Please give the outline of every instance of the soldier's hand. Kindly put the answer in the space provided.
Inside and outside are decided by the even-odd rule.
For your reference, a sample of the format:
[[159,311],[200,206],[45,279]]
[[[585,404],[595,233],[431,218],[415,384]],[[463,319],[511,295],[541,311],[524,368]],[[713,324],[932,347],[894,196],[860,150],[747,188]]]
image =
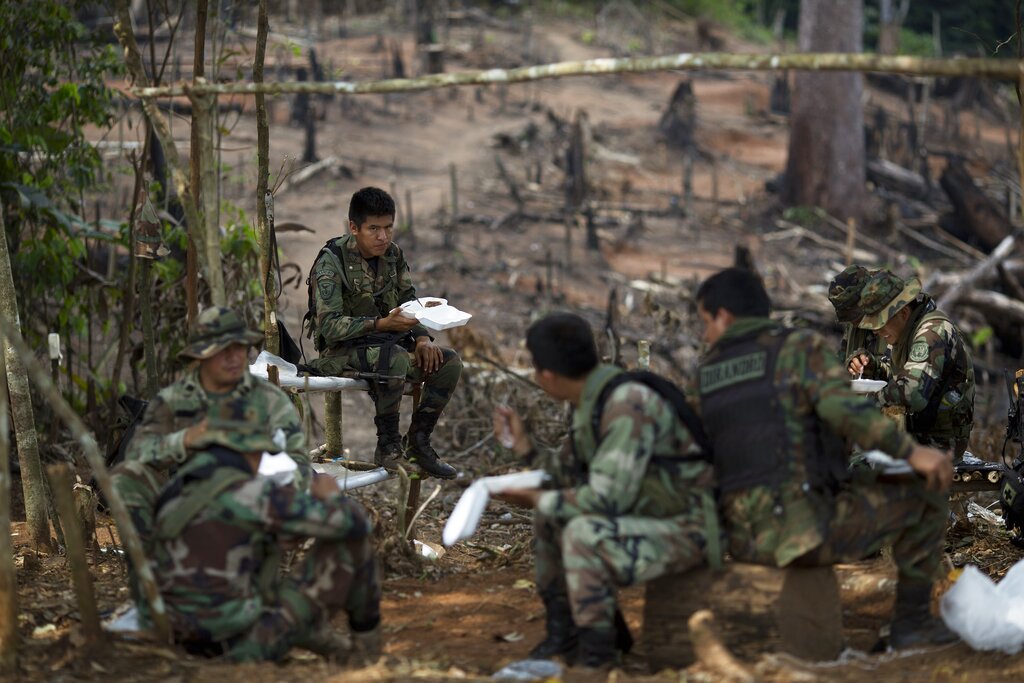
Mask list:
[[948,490],[952,482],[953,471],[952,456],[950,452],[919,445],[913,449],[908,461],[914,471],[924,478],[928,489],[941,492]]
[[310,494],[321,500],[325,500],[341,491],[334,477],[323,473],[315,473],[310,486]]
[[183,444],[186,449],[195,449],[201,438],[205,436],[208,425],[208,419],[204,417],[202,421],[186,429],[183,440]]
[[390,311],[388,316],[380,319],[377,323],[377,330],[380,331],[404,333],[410,330],[418,324],[418,320],[414,317],[407,317],[399,306]]
[[492,494],[493,497],[508,503],[529,508],[534,508],[542,492],[538,489],[511,489]]
[[855,377],[859,377],[864,370],[871,364],[871,358],[865,354],[861,354],[850,359],[847,369],[851,376]]
[[495,438],[504,446],[523,458],[529,454],[533,447],[521,418],[512,408],[502,405],[496,405],[493,414],[493,425]]
[[429,337],[418,337],[416,344],[414,354],[416,365],[422,369],[427,374],[431,374],[440,368],[443,361],[443,353],[440,346],[430,341]]

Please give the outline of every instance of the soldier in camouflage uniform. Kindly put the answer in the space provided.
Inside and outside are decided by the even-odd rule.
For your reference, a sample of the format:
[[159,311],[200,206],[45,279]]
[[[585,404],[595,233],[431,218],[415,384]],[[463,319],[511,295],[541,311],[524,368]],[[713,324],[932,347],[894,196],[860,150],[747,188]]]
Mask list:
[[838,321],[843,327],[843,337],[839,351],[839,359],[845,366],[854,356],[867,355],[873,360],[872,365],[865,371],[864,378],[875,379],[887,350],[887,344],[872,331],[858,328],[857,324],[865,314],[859,305],[860,297],[864,286],[874,273],[859,265],[851,265],[839,273],[830,283],[828,290],[828,297],[835,309]]
[[[889,366],[882,365],[881,379],[888,380],[888,385],[877,394],[882,406],[899,406],[905,408],[907,430],[920,442],[952,451],[956,460],[962,459],[973,424],[975,382],[973,360],[963,332],[942,311],[937,310],[933,299],[921,291],[920,281],[916,278],[904,281],[886,269],[875,274],[864,286],[857,306],[866,313],[858,325],[861,329],[874,331],[892,347]],[[849,361],[848,371],[855,376],[864,368],[871,368],[876,362],[868,355],[859,355]]]
[[[309,364],[322,375],[340,375],[347,371],[375,372],[391,378],[370,382],[376,408],[377,445],[374,462],[383,465],[403,455],[425,472],[440,478],[454,478],[457,470],[440,460],[430,443],[430,435],[455,389],[462,371],[462,361],[454,350],[438,346],[416,319],[403,316],[399,305],[417,299],[404,253],[392,240],[395,206],[391,197],[381,189],[370,187],[355,192],[349,205],[349,233],[328,242],[314,261],[309,280],[311,309],[307,318],[319,358]],[[399,431],[399,408],[406,380],[425,384],[404,443]]]
[[[159,491],[168,479],[168,472],[188,462],[208,426],[207,412],[222,401],[245,397],[251,404],[260,406],[263,422],[275,431],[275,451],[285,451],[298,463],[297,485],[304,488],[309,483],[311,468],[304,435],[296,410],[284,392],[266,381],[252,376],[248,371],[248,348],[262,340],[262,334],[247,329],[240,315],[229,309],[214,307],[205,310],[199,315],[187,346],[179,353],[179,357],[195,361],[179,380],[160,391],[150,403],[128,447],[125,461],[112,470],[113,484],[127,507],[144,547],[148,546],[152,530],[152,510]],[[137,586],[132,578],[133,595],[138,599]]]
[[[697,293],[698,311],[710,349],[701,363],[699,381],[703,423],[712,447],[720,494],[720,511],[734,559],[775,566],[822,566],[869,557],[890,543],[898,570],[898,588],[889,644],[896,649],[955,641],[955,636],[929,612],[931,586],[940,564],[948,508],[945,494],[953,474],[949,453],[917,444],[891,420],[881,414],[872,398],[851,391],[849,378],[822,336],[812,332],[785,328],[768,317],[771,303],[757,274],[734,268],[717,273],[702,284]],[[847,465],[852,443],[906,460],[919,476],[884,482],[875,471],[849,473]]]
[[[371,525],[362,506],[341,493],[334,478],[317,473],[308,490],[256,473],[263,452],[277,450],[259,396],[251,393],[220,401],[211,408],[206,431],[196,439],[196,451],[161,492],[156,505],[153,547],[154,569],[176,640],[194,655],[223,656],[233,661],[281,660],[293,645],[306,648],[342,663],[352,656],[374,659],[380,652],[380,590],[370,538]],[[290,574],[280,575],[278,549],[284,543],[297,544],[309,538],[316,539]],[[330,629],[330,615],[345,609],[352,634],[351,641]]]
[[[562,453],[542,463],[552,479],[554,490],[519,490],[497,495],[508,501],[533,507],[536,585],[547,612],[547,637],[529,653],[536,659],[564,655],[587,667],[601,667],[614,662],[618,649],[628,650],[631,640],[616,607],[616,587],[638,584],[668,573],[680,572],[720,557],[720,540],[712,493],[713,477],[710,464],[672,405],[644,383],[630,380],[612,387],[601,408],[596,405],[605,387],[623,371],[613,366],[600,364],[590,326],[575,314],[552,314],[530,327],[526,344],[532,355],[538,384],[553,398],[567,400],[574,407],[570,437]],[[495,430],[511,429],[514,451],[526,460],[537,455],[519,417],[508,409],[499,409],[495,416]],[[593,431],[594,410],[601,409],[598,432]]]

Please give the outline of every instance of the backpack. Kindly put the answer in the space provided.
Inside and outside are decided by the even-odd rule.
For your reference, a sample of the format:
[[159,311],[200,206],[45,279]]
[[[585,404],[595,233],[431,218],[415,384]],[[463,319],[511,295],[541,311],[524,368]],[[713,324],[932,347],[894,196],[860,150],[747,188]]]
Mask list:
[[[319,261],[330,250],[341,262],[343,258],[343,254],[337,242],[341,237],[329,239],[318,253],[316,258],[310,268],[306,279],[307,291],[307,311],[302,320],[300,331],[300,346],[302,342],[302,330],[306,330],[305,337],[313,340],[315,348],[319,351],[316,342],[316,334],[317,314],[314,290],[315,285],[312,281],[312,275]],[[304,348],[301,352],[304,360]],[[343,286],[347,284],[343,280]]]
[[712,461],[710,442],[705,434],[699,417],[687,401],[685,395],[674,382],[652,372],[643,370],[625,371],[613,377],[602,389],[596,401],[592,414],[592,432],[597,441],[605,403],[615,389],[623,383],[638,382],[648,387],[673,406],[677,415],[701,450],[700,456],[690,456],[681,459]]

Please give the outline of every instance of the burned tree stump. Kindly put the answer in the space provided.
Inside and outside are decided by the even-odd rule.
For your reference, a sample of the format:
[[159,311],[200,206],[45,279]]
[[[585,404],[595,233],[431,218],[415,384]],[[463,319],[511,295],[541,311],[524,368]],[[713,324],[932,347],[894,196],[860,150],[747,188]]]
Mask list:
[[674,91],[667,107],[659,121],[658,128],[670,147],[676,149],[684,149],[695,145],[696,113],[696,98],[694,94],[691,80],[687,79],[681,81]]
[[1012,233],[1013,228],[1008,218],[996,203],[986,195],[975,183],[961,159],[951,158],[940,179],[940,184],[954,205],[956,217],[967,233],[988,251],[992,250],[1005,238]]

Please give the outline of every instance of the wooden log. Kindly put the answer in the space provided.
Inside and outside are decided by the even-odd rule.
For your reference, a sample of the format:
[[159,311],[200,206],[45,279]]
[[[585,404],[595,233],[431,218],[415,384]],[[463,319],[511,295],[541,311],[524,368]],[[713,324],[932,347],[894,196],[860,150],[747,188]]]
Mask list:
[[341,422],[342,418],[341,392],[333,391],[327,393],[325,399],[325,419],[326,445],[326,456],[331,457],[337,457],[343,455],[343,447]]
[[67,558],[69,563],[84,634],[87,642],[96,643],[102,640],[103,634],[100,624],[92,581],[85,555],[82,530],[79,524],[72,495],[72,484],[70,468],[63,464],[47,466],[47,470],[51,483],[51,488],[55,501],[66,541]]
[[1007,235],[995,248],[989,256],[965,275],[935,302],[940,309],[947,309],[951,306],[966,293],[973,288],[978,281],[996,273],[997,266],[1008,257],[1015,247],[1015,238],[1011,235]]
[[989,250],[993,249],[1004,239],[1014,231],[1008,218],[997,205],[981,189],[977,187],[962,161],[954,157],[949,162],[940,179],[940,184],[954,205],[957,217],[961,224]]
[[740,664],[724,645],[716,632],[714,617],[710,610],[700,610],[691,616],[688,622],[688,628],[698,660],[705,666],[720,676],[725,680],[737,683],[754,683],[756,680],[752,673]]
[[873,159],[866,162],[867,177],[874,184],[917,199],[927,199],[929,188],[927,182],[922,175],[885,159]]

